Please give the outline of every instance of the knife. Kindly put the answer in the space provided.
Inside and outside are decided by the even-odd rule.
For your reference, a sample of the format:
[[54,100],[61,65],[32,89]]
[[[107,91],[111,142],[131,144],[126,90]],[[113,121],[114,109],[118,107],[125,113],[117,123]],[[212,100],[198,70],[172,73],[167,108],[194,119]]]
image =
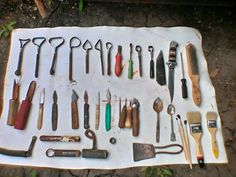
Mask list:
[[39,110],[38,117],[37,128],[39,131],[42,127],[43,119],[43,110],[44,106],[45,94],[45,88],[43,88],[40,94],[39,105]]
[[165,85],[166,83],[165,69],[163,55],[162,49],[159,53],[159,54],[156,60],[156,79],[157,83],[161,85]]
[[72,94],[71,99],[72,99],[71,104],[71,108],[72,124],[72,129],[78,129],[79,127],[79,118],[78,109],[77,102],[79,98],[79,97],[75,91],[76,90],[72,90]]

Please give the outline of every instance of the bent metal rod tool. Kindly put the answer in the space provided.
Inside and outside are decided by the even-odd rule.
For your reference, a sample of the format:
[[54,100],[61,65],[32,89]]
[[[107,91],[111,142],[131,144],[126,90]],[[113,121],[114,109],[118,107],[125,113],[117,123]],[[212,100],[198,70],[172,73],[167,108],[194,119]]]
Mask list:
[[21,150],[13,150],[2,148],[0,148],[0,154],[2,154],[10,156],[25,157],[31,157],[32,155],[33,150],[35,143],[37,139],[37,137],[35,136],[33,136],[31,142],[27,151]]
[[128,62],[128,78],[131,79],[133,78],[133,64],[132,57],[133,47],[132,43],[129,44],[130,50],[130,56]]
[[139,69],[139,76],[142,77],[142,58],[141,53],[142,49],[140,45],[137,45],[135,48],[136,52],[137,50],[138,55]]
[[109,88],[108,88],[106,92],[107,101],[106,105],[105,118],[105,123],[106,131],[109,131],[111,128],[111,94]]
[[116,58],[115,67],[115,74],[118,78],[121,74],[122,72],[122,46],[120,45],[118,45],[118,51],[115,57]]
[[108,50],[107,53],[107,75],[111,75],[111,50],[113,46],[112,43],[108,42],[106,44],[106,49]]
[[40,137],[40,141],[53,142],[80,142],[80,136],[59,136],[45,135],[41,135]]
[[37,46],[36,62],[35,69],[35,78],[38,78],[39,68],[40,58],[41,48],[44,43],[45,43],[46,39],[45,37],[36,37],[32,39],[32,43]]
[[85,67],[86,73],[87,75],[89,72],[89,51],[92,50],[92,46],[90,42],[88,41],[90,40],[86,40],[83,45],[82,48],[83,46],[83,48],[86,52],[86,56],[85,60],[86,59],[85,66],[86,68]]
[[182,93],[182,98],[186,99],[188,96],[187,89],[186,80],[184,72],[184,65],[183,60],[182,53],[180,53],[181,60],[182,72],[182,80],[181,78],[182,86],[181,85]]
[[92,149],[82,149],[82,157],[85,158],[91,158],[106,159],[108,156],[108,151],[106,150],[97,149],[97,143],[95,134],[92,130],[88,129],[85,132],[85,136],[92,140],[93,140],[93,144]]
[[84,127],[85,129],[89,129],[90,128],[89,123],[89,109],[88,98],[88,94],[86,90],[85,89],[84,98]]
[[38,120],[37,124],[37,128],[39,131],[42,127],[43,123],[43,112],[44,108],[45,94],[45,88],[43,88],[40,93],[39,105]]
[[81,153],[81,151],[80,150],[66,149],[55,149],[49,148],[51,149],[47,149],[46,154],[46,156],[51,158],[52,157],[80,157]]
[[139,102],[135,97],[132,102],[132,135],[136,137],[139,135],[139,126],[140,128],[139,119],[139,110],[140,104]]
[[156,79],[157,83],[161,85],[162,87],[162,85],[166,85],[166,82],[165,69],[163,54],[162,50],[161,50],[158,55],[157,59],[156,60]]
[[97,131],[99,127],[100,117],[100,92],[98,92],[97,99],[96,108],[95,123],[95,128]]
[[104,71],[103,58],[103,53],[102,42],[100,38],[95,45],[95,49],[99,51],[100,53],[100,57],[101,65],[102,75],[104,75]]
[[24,48],[26,45],[27,44],[30,42],[30,39],[19,39],[20,43],[20,51],[18,59],[17,70],[16,68],[15,74],[16,76],[20,76],[21,74],[22,61],[23,59]]
[[55,73],[56,63],[58,51],[58,48],[63,45],[65,41],[63,37],[53,37],[49,39],[49,43],[52,44],[50,45],[54,47],[54,53],[52,62],[50,70],[50,75],[54,75]]
[[58,99],[56,91],[54,91],[53,93],[53,97],[52,112],[51,120],[52,122],[52,130],[55,131],[57,130],[58,116],[58,108],[57,99]]
[[72,90],[71,103],[71,113],[72,123],[71,121],[72,125],[72,129],[78,129],[79,127],[79,119],[78,108],[77,104],[79,97],[77,93],[74,91],[76,90]]
[[30,113],[31,104],[35,90],[36,86],[36,82],[34,81],[33,80],[30,84],[25,100],[23,100],[18,111],[15,122],[14,127],[16,129],[20,130],[24,130],[28,119],[29,111]]
[[153,46],[148,46],[148,50],[150,53],[150,58],[151,56],[150,63],[150,78],[153,79],[154,77],[154,63],[153,56],[154,50]]

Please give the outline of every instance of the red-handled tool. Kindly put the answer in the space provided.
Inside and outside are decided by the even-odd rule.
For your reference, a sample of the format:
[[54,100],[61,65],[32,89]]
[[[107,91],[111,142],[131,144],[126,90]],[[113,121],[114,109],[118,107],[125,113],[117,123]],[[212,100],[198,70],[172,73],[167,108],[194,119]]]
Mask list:
[[116,55],[115,71],[115,73],[118,78],[121,74],[122,70],[122,53],[121,55],[122,50],[122,46],[119,45],[118,47],[118,51]]
[[25,124],[26,126],[27,121],[31,106],[31,102],[33,97],[36,85],[36,82],[34,81],[33,80],[30,84],[25,100],[23,100],[21,104],[18,112],[17,115],[15,122],[14,128],[16,129],[23,130],[25,129]]

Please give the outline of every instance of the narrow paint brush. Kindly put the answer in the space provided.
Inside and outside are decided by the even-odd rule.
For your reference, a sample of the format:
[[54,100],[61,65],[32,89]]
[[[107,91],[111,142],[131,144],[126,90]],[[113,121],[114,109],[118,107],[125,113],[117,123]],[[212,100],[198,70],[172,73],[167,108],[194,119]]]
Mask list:
[[187,126],[187,120],[184,120],[185,128],[185,132],[184,130],[186,137],[186,143],[188,151],[189,157],[190,168],[192,169],[192,164],[191,151],[190,147],[189,138]]

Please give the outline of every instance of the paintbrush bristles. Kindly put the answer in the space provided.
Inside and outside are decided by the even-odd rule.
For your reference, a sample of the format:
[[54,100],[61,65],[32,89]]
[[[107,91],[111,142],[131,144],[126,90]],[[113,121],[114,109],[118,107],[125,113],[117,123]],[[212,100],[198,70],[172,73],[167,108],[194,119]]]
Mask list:
[[186,115],[187,119],[190,125],[191,124],[200,124],[201,122],[201,117],[200,112],[187,112]]
[[217,116],[216,112],[207,112],[206,117],[208,121],[211,120],[216,120]]

